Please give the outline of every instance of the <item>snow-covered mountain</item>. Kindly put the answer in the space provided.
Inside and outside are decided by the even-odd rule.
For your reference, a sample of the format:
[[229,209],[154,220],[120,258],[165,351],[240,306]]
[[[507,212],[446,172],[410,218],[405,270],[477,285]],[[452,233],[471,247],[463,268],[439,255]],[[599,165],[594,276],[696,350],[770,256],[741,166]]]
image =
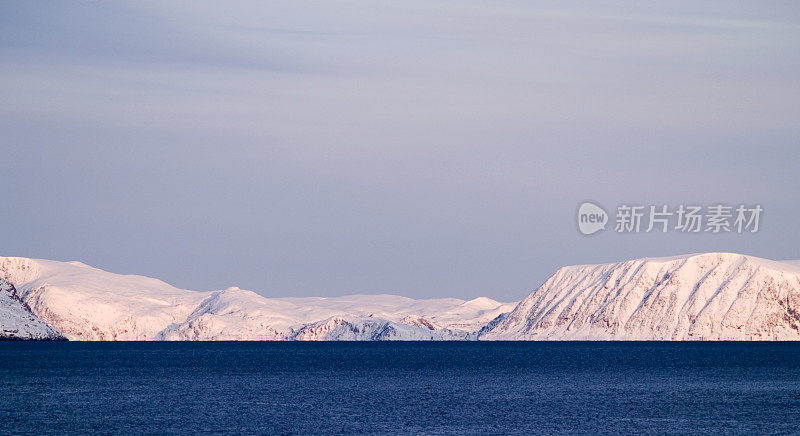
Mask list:
[[0,340],[32,339],[43,340],[58,340],[65,339],[61,335],[34,315],[23,301],[19,298],[13,285],[0,278]]
[[[219,291],[201,292],[179,289],[159,280],[141,276],[113,274],[78,262],[64,262],[0,256],[0,277],[15,286],[21,301],[28,305],[35,315],[71,340],[379,340],[455,339],[474,338],[478,330],[500,314],[512,310],[516,303],[502,303],[486,298],[467,301],[453,298],[420,300],[391,295],[358,295],[330,298],[265,298],[253,292],[234,288]],[[5,325],[4,318],[0,318],[0,325]]]
[[453,330],[442,328],[421,317],[409,315],[399,322],[387,321],[379,318],[347,317],[336,316],[320,321],[306,325],[293,333],[291,339],[295,340],[316,341],[343,340],[350,341],[417,340],[454,340],[477,339],[476,334],[460,330]]
[[731,253],[709,253],[669,258],[649,258],[610,264],[563,267],[526,298],[509,314],[496,321],[495,325],[483,331],[479,338],[489,340],[757,340],[800,340],[800,265],[797,261],[778,262]]
[[330,298],[265,298],[253,292],[235,288],[206,292],[179,289],[161,281],[141,276],[112,274],[80,263],[0,257],[0,335],[22,338],[56,338],[60,334],[72,340],[557,340],[800,340],[800,261],[778,262],[730,253],[709,253],[669,258],[648,258],[610,264],[563,267],[519,304],[480,298],[468,301],[453,298],[418,300],[392,295],[358,295]]

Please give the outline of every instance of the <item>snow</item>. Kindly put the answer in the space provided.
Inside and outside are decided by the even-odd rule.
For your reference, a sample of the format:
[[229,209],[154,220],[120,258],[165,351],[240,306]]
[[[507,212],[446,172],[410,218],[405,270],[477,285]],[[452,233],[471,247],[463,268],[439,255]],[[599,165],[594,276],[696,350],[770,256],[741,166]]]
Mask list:
[[35,316],[21,300],[16,294],[16,290],[11,284],[4,280],[0,279],[0,339],[62,339],[61,335]]
[[800,340],[800,270],[798,262],[780,262],[732,253],[707,253],[666,258],[648,258],[616,263],[565,267],[559,270],[496,325],[480,335],[485,340]]
[[339,339],[362,340],[387,339],[413,340],[424,339],[463,339],[473,335],[488,322],[500,314],[512,310],[515,303],[502,303],[486,298],[469,301],[453,298],[419,300],[393,295],[354,295],[330,298],[266,298],[253,292],[233,287],[221,291],[200,292],[176,288],[162,281],[142,276],[113,274],[78,262],[60,262],[26,258],[0,257],[0,275],[16,285],[21,297],[36,315],[72,340],[332,340]]
[[56,338],[59,333],[71,340],[578,340],[800,340],[800,261],[772,261],[733,253],[704,253],[663,258],[646,258],[606,264],[568,266],[558,270],[544,284],[519,303],[503,303],[484,297],[466,301],[457,298],[415,299],[394,295],[353,295],[340,297],[270,298],[234,287],[218,291],[200,292],[176,288],[160,280],[141,276],[113,274],[78,262],[64,262],[0,256],[0,296],[0,335],[22,338]]
[[437,328],[432,324],[424,321],[420,324],[416,321],[420,318],[411,318],[408,323],[402,322],[398,323],[375,318],[353,318],[337,316],[325,320],[306,325],[293,334],[291,340],[362,340],[465,340],[469,335],[465,332]]

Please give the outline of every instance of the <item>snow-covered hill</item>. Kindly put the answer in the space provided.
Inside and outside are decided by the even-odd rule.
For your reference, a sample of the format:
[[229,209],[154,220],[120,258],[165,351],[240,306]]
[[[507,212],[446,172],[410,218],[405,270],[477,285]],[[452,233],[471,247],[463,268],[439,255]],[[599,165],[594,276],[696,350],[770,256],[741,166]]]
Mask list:
[[412,340],[455,340],[476,339],[476,336],[464,331],[444,329],[420,317],[414,316],[408,316],[399,322],[388,321],[379,318],[347,317],[335,316],[327,319],[306,325],[294,333],[290,339],[296,340],[315,341],[346,340],[355,341]]
[[34,339],[39,340],[60,340],[65,338],[57,332],[35,316],[17,295],[14,286],[0,278],[0,340]]
[[0,335],[28,338],[50,338],[61,334],[72,340],[541,340],[800,340],[800,261],[778,262],[730,253],[709,253],[669,258],[650,258],[610,264],[563,267],[520,303],[500,303],[485,297],[467,301],[452,298],[419,300],[392,295],[358,295],[330,298],[265,298],[253,292],[236,288],[207,292],[179,289],[161,281],[141,276],[112,274],[80,263],[0,257]]
[[562,267],[540,287],[523,300],[513,311],[480,334],[482,340],[579,340],[585,339],[632,340],[800,340],[800,264],[794,261],[778,262],[731,253],[709,253],[671,258],[649,258],[609,264]]
[[22,301],[26,303],[34,314],[72,340],[373,340],[462,339],[475,336],[478,330],[500,314],[512,310],[515,303],[500,303],[484,297],[469,301],[452,298],[420,300],[391,295],[359,295],[331,298],[265,298],[253,292],[234,288],[219,291],[201,292],[179,289],[159,280],[141,276],[113,274],[78,262],[61,262],[0,256],[0,276],[15,286]]

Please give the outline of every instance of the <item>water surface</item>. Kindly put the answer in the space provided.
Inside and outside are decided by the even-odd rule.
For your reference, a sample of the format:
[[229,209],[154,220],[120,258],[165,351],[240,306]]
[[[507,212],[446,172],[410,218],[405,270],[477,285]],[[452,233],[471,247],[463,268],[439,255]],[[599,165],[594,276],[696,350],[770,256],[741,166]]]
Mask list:
[[498,433],[761,433],[796,434],[800,432],[800,344],[791,343],[503,342],[321,343],[288,342],[118,343],[0,342],[0,434],[34,433],[166,433],[227,432],[267,434],[349,433],[370,434],[399,433],[453,434]]

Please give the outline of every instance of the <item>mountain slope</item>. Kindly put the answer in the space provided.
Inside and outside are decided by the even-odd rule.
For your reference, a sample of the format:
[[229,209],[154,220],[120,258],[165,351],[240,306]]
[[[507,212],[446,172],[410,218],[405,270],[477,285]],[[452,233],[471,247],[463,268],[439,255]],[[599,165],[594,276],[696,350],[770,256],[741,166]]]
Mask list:
[[210,293],[198,293],[178,289],[158,280],[140,276],[112,274],[77,262],[62,262],[9,257],[0,259],[0,277],[13,284],[17,289],[19,295],[35,315],[71,340],[150,340],[171,323],[180,322]]
[[59,340],[64,338],[61,335],[45,323],[36,317],[25,304],[17,295],[14,286],[0,278],[0,340],[17,340],[21,339],[50,340]]
[[[265,298],[251,291],[231,288],[211,293],[182,323],[174,323],[163,330],[155,339],[174,340],[307,340],[340,340],[347,336],[313,329],[333,319],[347,320],[341,324],[356,326],[362,332],[371,329],[373,324],[383,322],[396,327],[398,334],[391,339],[417,340],[431,337],[431,329],[438,332],[432,336],[443,339],[463,338],[481,328],[489,320],[501,313],[510,311],[515,305],[501,303],[488,299],[483,305],[477,306],[470,301],[455,299],[438,299],[418,300],[392,295],[357,295],[328,298],[315,297],[299,298]],[[346,340],[372,340],[369,335],[361,333]]]
[[80,263],[0,257],[0,297],[0,326],[6,336],[49,337],[59,332],[71,340],[515,340],[800,340],[800,261],[777,262],[730,253],[711,253],[670,258],[648,258],[610,264],[563,267],[520,303],[501,303],[484,297],[468,301],[451,298],[420,300],[391,295],[358,295],[330,298],[266,298],[252,292],[235,288],[205,293],[179,289],[161,281],[141,276],[112,274]]
[[517,307],[490,329],[481,333],[480,339],[493,340],[582,340],[587,339],[630,340],[800,340],[800,266],[795,262],[777,262],[743,255],[726,253],[709,253],[679,257],[642,259],[610,264],[562,267],[540,287],[519,303]]
[[[114,274],[76,262],[61,262],[22,258],[0,257],[0,277],[15,285],[21,298],[37,316],[72,340],[285,340],[296,339],[333,340],[337,339],[364,340],[382,339],[463,338],[475,333],[487,322],[501,313],[510,311],[515,306],[485,298],[468,301],[453,298],[420,300],[391,295],[359,295],[331,298],[265,298],[253,292],[234,288],[219,291],[201,292],[179,289],[159,280],[140,276]],[[361,333],[348,336],[321,327],[333,318],[345,320]],[[365,334],[380,325],[389,326],[393,334]]]
[[293,333],[291,339],[309,341],[326,341],[337,340],[360,341],[413,340],[425,341],[430,340],[464,340],[468,338],[467,332],[442,329],[427,321],[418,317],[409,316],[398,322],[387,321],[379,318],[352,318],[335,316],[328,319],[306,325]]

